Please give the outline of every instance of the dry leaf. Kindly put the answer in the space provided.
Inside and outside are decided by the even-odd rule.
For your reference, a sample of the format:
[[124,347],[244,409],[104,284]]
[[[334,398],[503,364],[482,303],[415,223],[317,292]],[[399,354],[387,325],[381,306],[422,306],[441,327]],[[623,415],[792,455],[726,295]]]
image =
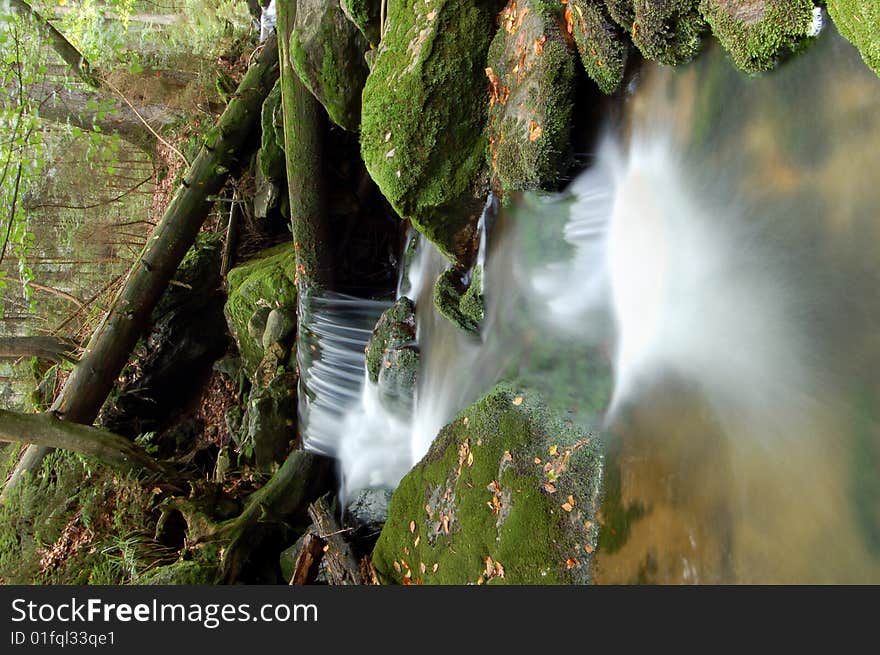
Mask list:
[[400,564],[396,559],[393,563],[393,568],[394,568],[396,572],[400,573],[401,571],[401,566]]
[[417,536],[414,542],[414,547],[418,547],[420,542],[420,536]]
[[541,137],[542,132],[542,128],[533,118],[529,125],[529,141],[534,141]]
[[502,461],[507,462],[512,462],[513,458],[510,452],[511,451],[505,451],[502,458]]
[[425,562],[420,562],[419,567],[421,573],[424,574],[425,574],[426,570],[426,565],[423,563]]
[[573,508],[572,507],[569,502],[564,502],[561,506],[563,510],[567,512],[571,512]]
[[591,554],[593,551],[593,546],[589,543],[585,545],[584,550],[589,554]]
[[539,465],[543,462],[542,461],[539,457],[535,457],[534,459],[534,463],[537,465]]
[[415,529],[415,522],[413,521],[411,521],[409,525],[410,532],[413,533],[414,533]]
[[435,563],[432,568],[432,572],[435,573],[438,571],[439,567],[439,563]]
[[545,482],[543,485],[544,490],[548,493],[555,493],[556,489],[555,485],[551,482]]
[[492,480],[488,486],[487,485],[487,489],[495,494],[500,494],[501,490],[500,486],[496,480]]
[[566,565],[567,569],[572,569],[570,568],[578,567],[580,564],[579,560],[578,560],[574,558],[570,558],[566,560]]
[[521,405],[523,401],[523,397],[521,396],[517,396],[512,400],[512,404],[515,406],[519,406]]
[[551,445],[548,450],[550,455],[555,457],[558,453],[558,449],[557,445]]

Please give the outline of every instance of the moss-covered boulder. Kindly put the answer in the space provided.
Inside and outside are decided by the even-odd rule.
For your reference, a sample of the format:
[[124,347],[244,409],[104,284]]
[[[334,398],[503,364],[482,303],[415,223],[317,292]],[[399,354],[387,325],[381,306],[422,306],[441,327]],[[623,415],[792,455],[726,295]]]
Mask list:
[[402,480],[391,500],[388,519],[373,552],[373,562],[383,582],[411,584],[566,584],[590,582],[590,560],[597,538],[596,520],[602,464],[598,441],[563,423],[529,394],[520,394],[502,385],[467,409],[441,431],[425,458]]
[[362,155],[369,173],[399,215],[408,219],[448,257],[453,258],[469,248],[483,204],[485,170],[486,56],[496,25],[497,0],[429,0],[389,0],[386,31],[364,89],[361,134]]
[[[285,243],[262,252],[255,258],[229,271],[227,278],[228,296],[224,311],[230,331],[238,346],[247,376],[252,380],[264,356],[262,341],[262,330],[257,329],[257,323],[261,323],[264,331],[266,319],[273,308],[281,308],[296,313],[295,257],[293,243]],[[252,325],[252,317],[256,323]]]
[[700,4],[701,11],[717,39],[730,54],[736,66],[748,73],[755,73],[773,68],[779,60],[799,48],[814,31],[814,0],[702,0]]
[[601,0],[565,0],[566,28],[574,39],[582,63],[587,73],[604,93],[610,94],[618,90],[622,81],[629,48],[628,41],[611,18],[606,7]]
[[670,65],[677,65],[691,60],[699,51],[702,36],[707,26],[699,10],[700,0],[606,0],[606,5],[612,17],[622,26],[636,46],[646,58]]
[[542,0],[510,0],[501,13],[501,25],[492,42],[485,71],[489,81],[489,156],[494,187],[504,190],[518,190],[550,187],[557,181],[568,154],[576,66],[575,55],[563,36],[562,7],[559,3]]
[[280,466],[295,443],[296,437],[297,403],[296,389],[297,377],[293,372],[281,372],[276,375],[263,386],[254,386],[247,404],[247,444],[252,450],[258,470],[271,474],[276,466]]
[[875,0],[827,0],[827,9],[839,31],[844,36],[858,48],[865,62],[876,74],[880,75],[880,4]]
[[349,19],[354,23],[369,42],[371,46],[379,45],[380,39],[381,0],[341,0],[340,5],[343,11]]
[[361,94],[368,72],[363,53],[370,47],[365,38],[343,11],[339,2],[328,2],[324,0],[298,0],[294,29],[290,41],[290,53],[291,63],[303,83],[323,105],[332,121],[348,130],[357,131],[360,123],[361,107]]
[[380,401],[390,410],[406,410],[411,406],[417,384],[420,355],[416,342],[416,330],[415,307],[412,301],[406,297],[402,297],[382,314],[374,329],[366,350],[366,363],[369,380],[378,385]]
[[281,89],[279,80],[275,85],[263,104],[261,116],[261,146],[258,156],[258,160],[261,171],[266,178],[275,182],[282,182],[286,180],[285,157],[283,146],[283,140],[281,106]]
[[485,305],[482,282],[482,267],[476,266],[471,274],[463,273],[460,269],[452,268],[440,275],[433,288],[433,301],[440,314],[464,331],[478,334],[485,315]]

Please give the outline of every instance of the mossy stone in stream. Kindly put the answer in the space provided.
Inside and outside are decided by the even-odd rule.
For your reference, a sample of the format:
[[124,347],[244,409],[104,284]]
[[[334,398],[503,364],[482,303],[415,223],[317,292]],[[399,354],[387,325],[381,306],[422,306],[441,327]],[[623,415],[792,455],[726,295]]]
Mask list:
[[468,281],[460,269],[452,268],[440,275],[433,288],[433,301],[440,314],[464,331],[479,334],[481,324],[485,315],[485,305],[482,288],[482,267],[476,266]]
[[799,48],[810,35],[813,28],[813,0],[701,0],[700,10],[718,40],[729,53],[737,67],[748,73],[755,73],[773,68],[780,59]]
[[360,123],[361,109],[361,94],[368,72],[363,53],[370,47],[365,38],[343,11],[338,2],[328,2],[324,0],[298,0],[294,27],[290,40],[290,52],[291,64],[304,84],[325,108],[331,121],[350,131],[357,131]]
[[611,94],[618,90],[622,82],[629,48],[628,41],[611,18],[606,7],[601,0],[567,0],[565,15],[567,28],[574,38],[581,61],[586,71],[604,93]]
[[446,255],[453,259],[468,250],[483,204],[485,186],[486,56],[495,28],[495,16],[500,4],[497,0],[429,0],[389,0],[386,30],[364,89],[361,134],[362,157],[372,178],[398,214],[408,219]]
[[376,325],[366,349],[366,363],[369,380],[378,385],[380,401],[389,410],[406,410],[411,407],[417,383],[420,360],[420,353],[415,342],[416,336],[415,307],[412,301],[405,297],[401,297],[388,309],[382,315]]
[[706,29],[706,24],[699,10],[700,0],[606,0],[606,4],[612,17],[624,28],[634,44],[647,59],[655,60],[668,65],[677,65],[689,61],[696,55],[700,48],[702,36]]
[[247,376],[252,379],[264,355],[262,344],[262,332],[249,327],[252,318],[257,314],[268,316],[272,309],[279,308],[296,313],[297,295],[295,281],[295,259],[293,243],[285,243],[262,252],[255,258],[229,271],[227,278],[228,296],[224,311],[230,331],[238,346]]
[[864,61],[876,74],[880,76],[880,4],[875,0],[827,0],[827,9],[840,33],[858,48]]
[[486,71],[489,84],[489,156],[493,186],[502,190],[516,190],[553,187],[565,165],[569,148],[576,64],[576,55],[562,35],[562,7],[559,3],[540,0],[510,0],[501,13],[501,25],[490,46]]
[[443,428],[426,456],[401,482],[391,499],[388,518],[371,558],[383,583],[426,584],[573,584],[590,582],[590,558],[597,538],[596,517],[602,471],[602,457],[598,441],[565,424],[530,393],[519,393],[501,384]]

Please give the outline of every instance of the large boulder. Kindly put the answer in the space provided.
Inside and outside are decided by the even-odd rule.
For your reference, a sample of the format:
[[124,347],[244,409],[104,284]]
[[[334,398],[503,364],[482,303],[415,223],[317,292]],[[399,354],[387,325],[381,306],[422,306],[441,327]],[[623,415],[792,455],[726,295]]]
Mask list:
[[880,75],[880,4],[875,0],[827,0],[827,9],[839,31],[844,36],[858,48],[865,62],[876,74]]
[[729,52],[736,66],[749,74],[772,69],[780,59],[797,49],[807,38],[815,33],[813,0],[701,0],[700,9],[718,41]]
[[360,123],[361,107],[361,93],[368,73],[368,69],[363,54],[369,47],[367,40],[345,14],[338,1],[332,3],[325,0],[298,0],[294,27],[290,41],[290,53],[291,63],[303,83],[325,108],[332,121],[348,130],[357,131]]
[[504,190],[516,190],[551,187],[556,182],[565,163],[569,147],[576,64],[574,51],[568,45],[563,35],[561,4],[544,0],[510,0],[501,14],[501,25],[490,47],[486,71],[489,81],[489,154],[494,187]]
[[297,298],[295,279],[295,257],[293,243],[285,243],[262,252],[255,258],[229,271],[227,278],[228,297],[224,310],[229,328],[237,344],[247,376],[252,380],[265,354],[262,339],[268,317],[274,309],[281,309],[288,315],[296,316]]
[[364,89],[361,134],[362,157],[370,174],[398,214],[408,219],[450,259],[460,255],[469,247],[482,206],[485,176],[486,56],[495,28],[495,16],[500,3],[496,0],[430,0],[389,0],[386,31]]
[[628,41],[611,18],[602,0],[568,0],[565,15],[567,29],[574,39],[585,70],[603,92],[610,94],[618,90],[623,78],[629,48]]
[[561,421],[528,393],[515,393],[510,387],[500,386],[466,410],[442,430],[424,459],[405,477],[391,499],[388,519],[373,552],[373,564],[384,583],[423,584],[566,584],[590,582],[590,561],[597,537],[596,514],[599,502],[602,458],[598,441]]

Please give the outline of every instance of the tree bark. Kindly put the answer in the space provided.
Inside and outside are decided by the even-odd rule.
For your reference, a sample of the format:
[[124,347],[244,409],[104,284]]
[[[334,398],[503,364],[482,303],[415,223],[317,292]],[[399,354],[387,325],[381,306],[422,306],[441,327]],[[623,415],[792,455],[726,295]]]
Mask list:
[[167,474],[168,470],[138,446],[124,437],[95,427],[75,424],[60,420],[51,414],[32,415],[0,410],[0,441],[12,443],[21,442],[52,448],[59,448],[92,456],[111,466],[126,471],[135,471],[144,470]]
[[308,512],[313,521],[318,536],[326,542],[324,557],[325,567],[333,585],[359,585],[363,583],[358,563],[348,543],[344,538],[339,524],[333,515],[325,496],[310,505]]
[[[217,195],[225,183],[231,169],[254,140],[250,136],[260,120],[262,103],[278,78],[278,55],[276,39],[271,38],[264,46],[255,64],[251,66],[216,126],[209,131],[203,145],[141,255],[132,268],[111,310],[92,336],[84,355],[69,377],[52,409],[60,417],[72,423],[92,424],[147,323],[152,311],[199,231],[213,204],[212,197]],[[32,467],[40,458],[35,450],[29,449],[33,454],[25,459]],[[16,482],[21,479],[21,475],[13,475]]]
[[70,43],[53,25],[23,0],[9,0],[9,7],[13,12],[33,21],[38,30],[49,42],[57,54],[63,59],[74,74],[91,87],[97,89],[101,87],[100,80],[93,72],[89,63],[74,45]]
[[77,345],[72,342],[56,336],[12,336],[10,337],[0,337],[0,359],[16,359],[22,357],[36,357],[58,363],[64,360],[73,361],[72,354]]

